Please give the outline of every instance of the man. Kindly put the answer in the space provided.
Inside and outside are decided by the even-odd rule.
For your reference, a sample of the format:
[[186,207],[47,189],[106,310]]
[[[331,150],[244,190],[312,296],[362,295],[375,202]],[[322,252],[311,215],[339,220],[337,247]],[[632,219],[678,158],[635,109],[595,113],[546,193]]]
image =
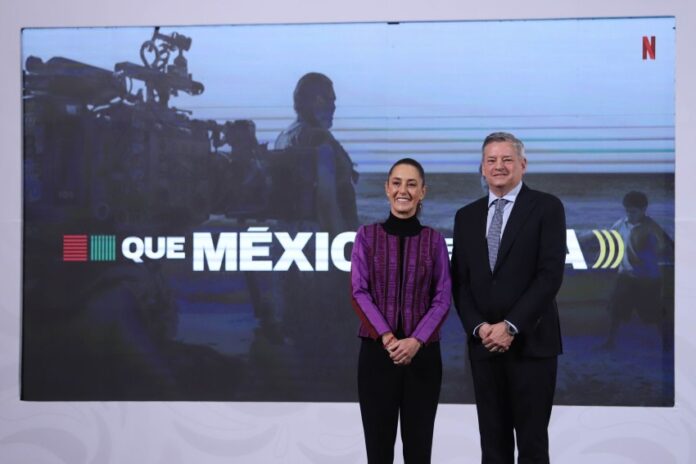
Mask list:
[[275,149],[317,150],[316,166],[303,168],[307,172],[316,172],[316,178],[311,180],[316,185],[314,214],[319,222],[321,230],[335,235],[347,231],[357,230],[358,224],[357,210],[354,185],[358,175],[348,154],[330,132],[336,107],[335,103],[336,99],[332,82],[325,74],[310,72],[301,77],[296,86],[293,97],[297,119],[276,138]]
[[562,281],[566,253],[564,208],[559,199],[549,194],[530,189],[521,181],[527,166],[523,143],[511,134],[498,131],[489,135],[483,143],[482,172],[490,189],[488,195],[460,209],[455,218],[452,263],[452,278],[454,302],[467,335],[480,431],[483,463],[513,463],[516,437],[519,463],[548,463],[548,428],[555,388],[558,356],[562,351],[558,312],[555,299]]
[[[353,313],[349,293],[349,274],[332,266],[325,272],[303,272],[295,265],[285,272],[257,273],[253,277],[258,298],[257,313],[271,314],[279,327],[278,331],[284,345],[277,348],[278,378],[293,378],[294,384],[285,390],[292,400],[355,400],[354,365],[356,353]],[[359,227],[354,186],[357,178],[351,158],[331,132],[336,108],[333,82],[324,74],[310,71],[299,79],[292,94],[296,120],[276,138],[275,150],[284,150],[285,158],[294,162],[273,181],[281,183],[282,200],[289,200],[291,206],[280,211],[278,229],[294,235],[300,232],[329,232],[331,239],[340,233],[354,231]],[[278,257],[286,250],[274,245],[270,251],[272,259]],[[308,245],[305,250],[308,260],[314,262],[313,245]],[[273,351],[260,344],[259,357],[266,357]],[[288,367],[287,357],[300,364]]]
[[627,216],[618,220],[611,228],[619,232],[624,242],[626,251],[619,266],[617,280],[608,305],[610,324],[608,337],[602,348],[614,349],[619,329],[620,323],[629,320],[634,310],[645,323],[657,325],[661,332],[663,344],[666,349],[671,349],[673,324],[671,315],[674,309],[665,307],[663,303],[663,275],[661,267],[673,265],[674,243],[664,230],[647,214],[648,198],[644,192],[632,191],[625,195],[622,202]]

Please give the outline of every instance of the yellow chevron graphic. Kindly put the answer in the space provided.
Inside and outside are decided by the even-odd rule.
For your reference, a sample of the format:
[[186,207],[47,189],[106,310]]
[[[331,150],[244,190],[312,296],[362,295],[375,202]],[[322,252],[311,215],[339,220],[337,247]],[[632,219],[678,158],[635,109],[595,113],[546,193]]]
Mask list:
[[615,244],[608,230],[601,230],[602,234],[603,234],[607,241],[608,246],[608,250],[606,262],[601,266],[602,270],[608,268],[614,258],[615,254]]
[[614,269],[618,267],[624,257],[625,251],[625,245],[621,236],[616,230],[592,230],[599,243],[599,254],[595,263],[593,264],[592,269],[600,268],[605,269],[609,268]]
[[612,263],[611,268],[617,268],[621,262],[624,256],[625,250],[625,246],[622,238],[620,234],[615,230],[611,230],[612,236],[613,234],[618,245],[618,250],[616,260]]
[[593,230],[594,235],[597,237],[599,243],[600,249],[599,255],[596,261],[591,268],[597,269],[602,261],[604,261],[606,253],[606,245],[603,237],[601,233],[597,230]]

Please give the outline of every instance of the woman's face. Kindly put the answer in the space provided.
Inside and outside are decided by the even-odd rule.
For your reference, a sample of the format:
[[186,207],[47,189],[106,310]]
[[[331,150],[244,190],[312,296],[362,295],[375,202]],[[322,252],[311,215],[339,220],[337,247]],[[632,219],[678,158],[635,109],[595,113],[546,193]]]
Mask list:
[[385,191],[390,203],[392,215],[401,218],[408,218],[417,214],[419,202],[425,197],[426,189],[418,169],[408,164],[399,164],[394,167],[385,185]]

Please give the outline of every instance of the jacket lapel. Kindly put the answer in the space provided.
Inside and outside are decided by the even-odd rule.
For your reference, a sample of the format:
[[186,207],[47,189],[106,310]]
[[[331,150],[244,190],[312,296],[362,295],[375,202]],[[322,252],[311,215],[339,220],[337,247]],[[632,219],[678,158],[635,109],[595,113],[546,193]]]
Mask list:
[[534,196],[524,183],[516,199],[502,235],[495,268],[493,274],[500,267],[511,247],[520,229],[534,206]]

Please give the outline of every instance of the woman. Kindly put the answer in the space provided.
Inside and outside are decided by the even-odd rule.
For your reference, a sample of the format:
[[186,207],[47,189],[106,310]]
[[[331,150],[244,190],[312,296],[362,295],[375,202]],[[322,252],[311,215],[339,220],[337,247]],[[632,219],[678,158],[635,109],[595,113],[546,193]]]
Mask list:
[[404,458],[406,463],[430,463],[433,429],[440,390],[442,370],[439,342],[439,329],[449,310],[451,295],[448,254],[443,236],[432,228],[421,225],[417,217],[426,193],[425,177],[422,165],[413,159],[406,158],[396,162],[390,169],[384,188],[390,204],[390,216],[384,223],[362,226],[358,229],[352,254],[352,272],[351,276],[353,305],[361,320],[359,335],[362,339],[358,370],[358,391],[368,459],[369,463],[392,463],[397,425],[400,416]]

